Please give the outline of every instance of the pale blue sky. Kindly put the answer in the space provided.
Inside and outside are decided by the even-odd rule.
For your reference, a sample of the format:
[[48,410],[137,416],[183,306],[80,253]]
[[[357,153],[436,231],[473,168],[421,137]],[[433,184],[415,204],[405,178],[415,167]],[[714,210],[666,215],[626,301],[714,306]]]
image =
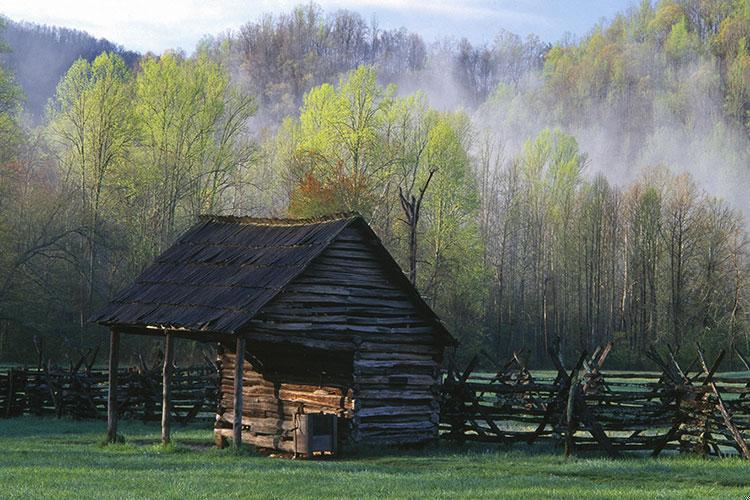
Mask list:
[[[266,12],[285,12],[301,2],[294,0],[173,0],[0,0],[0,13],[12,19],[64,26],[84,30],[98,37],[103,37],[134,50],[160,52],[168,48],[182,48],[190,52],[203,34],[214,34],[234,29]],[[634,0],[445,0],[422,1],[403,0],[317,0],[327,13],[342,8],[360,12],[368,21],[375,16],[381,28],[395,28],[403,26],[422,35],[429,42],[441,36],[466,37],[475,42],[489,41],[502,28],[521,35],[534,33],[546,41],[557,41],[566,31],[579,36],[585,34],[600,18],[608,18],[634,4]]]

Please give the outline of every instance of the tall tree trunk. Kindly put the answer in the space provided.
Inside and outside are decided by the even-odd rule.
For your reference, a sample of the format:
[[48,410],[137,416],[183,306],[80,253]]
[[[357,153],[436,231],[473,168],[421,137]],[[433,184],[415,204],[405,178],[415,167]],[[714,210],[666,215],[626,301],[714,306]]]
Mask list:
[[412,284],[416,286],[417,270],[417,227],[424,195],[434,174],[437,169],[432,169],[429,173],[428,177],[423,186],[420,188],[418,196],[404,194],[403,190],[399,185],[399,196],[405,217],[405,221],[409,228],[409,279]]

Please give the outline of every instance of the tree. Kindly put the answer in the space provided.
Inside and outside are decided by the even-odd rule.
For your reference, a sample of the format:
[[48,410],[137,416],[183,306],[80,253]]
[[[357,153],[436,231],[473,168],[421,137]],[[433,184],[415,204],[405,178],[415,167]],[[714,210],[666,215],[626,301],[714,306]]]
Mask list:
[[[18,116],[21,109],[22,95],[21,89],[16,83],[12,74],[3,63],[0,67],[0,164],[11,160],[19,144],[21,132],[18,122]],[[10,49],[4,42],[0,41],[0,55],[7,53]],[[0,34],[5,30],[5,21],[0,18]]]
[[100,226],[103,204],[110,201],[104,191],[118,174],[117,170],[124,168],[129,156],[134,134],[132,111],[132,90],[130,73],[122,59],[116,55],[105,53],[96,58],[91,64],[81,58],[73,64],[58,86],[50,112],[51,119],[50,132],[66,176],[78,198],[85,229],[80,254],[85,260],[81,262],[80,327],[85,328],[97,281],[95,273],[100,243]]
[[[312,175],[331,195],[332,203],[325,208],[335,211],[355,211],[369,215],[379,203],[385,185],[388,181],[388,169],[393,166],[393,159],[386,150],[387,114],[394,101],[395,86],[383,87],[377,83],[375,69],[361,65],[357,70],[342,78],[336,87],[324,84],[311,90],[305,97],[299,120],[300,140],[296,146],[294,154],[298,180]],[[314,205],[306,205],[299,202],[293,207],[295,215],[317,215],[311,209]]]
[[[415,286],[417,281],[417,235],[422,202],[431,180],[440,166],[429,163],[428,149],[431,131],[438,121],[437,114],[430,111],[424,94],[419,93],[400,100],[393,109],[397,115],[395,131],[391,135],[393,143],[391,148],[396,156],[396,173],[399,177],[398,186],[399,199],[404,217],[404,222],[409,231],[409,279]],[[417,187],[418,178],[421,184]],[[426,178],[423,171],[427,171]]]
[[683,331],[688,321],[686,308],[689,298],[687,294],[688,273],[692,271],[692,260],[695,256],[695,249],[701,235],[702,200],[698,198],[696,186],[684,173],[674,178],[667,188],[664,203],[664,219],[663,234],[665,241],[665,247],[669,261],[668,271],[669,275],[669,291],[670,301],[669,328],[675,347],[679,348],[682,343]]
[[[423,289],[435,304],[448,300],[448,284],[466,270],[465,266],[474,266],[473,258],[480,257],[476,216],[479,206],[475,177],[471,167],[469,155],[470,126],[467,115],[459,112],[444,114],[430,131],[426,150],[427,164],[437,166],[438,170],[431,184],[433,189],[427,192],[424,202],[424,217],[427,227],[424,240],[427,252],[425,256],[428,272]],[[420,177],[425,180],[430,176],[430,170],[423,170]],[[454,288],[451,292],[457,292],[460,288]]]
[[169,243],[178,230],[200,213],[221,211],[222,196],[234,182],[233,176],[249,163],[252,151],[252,144],[245,135],[245,122],[255,111],[254,101],[231,84],[228,73],[204,54],[198,54],[194,59],[185,59],[176,54],[168,53],[158,58],[150,57],[143,61],[135,82],[135,111],[139,118],[139,162],[143,167],[139,181],[145,207],[149,207],[143,218],[152,224],[141,233],[147,234],[150,228],[158,237],[154,242],[156,251]]

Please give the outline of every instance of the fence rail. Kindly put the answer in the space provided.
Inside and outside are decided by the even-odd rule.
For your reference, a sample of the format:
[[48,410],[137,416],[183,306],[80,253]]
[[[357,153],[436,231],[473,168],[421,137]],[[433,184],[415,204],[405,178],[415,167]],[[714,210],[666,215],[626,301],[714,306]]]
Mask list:
[[[13,368],[0,372],[0,418],[28,415],[40,415],[71,416],[77,418],[106,418],[108,385],[108,371],[100,369],[71,370],[26,368]],[[172,383],[172,408],[174,421],[185,422],[197,419],[214,419],[217,404],[219,376],[215,367],[209,365],[174,369]],[[146,421],[159,420],[161,416],[162,388],[161,370],[125,369],[118,372],[118,413],[124,418],[140,419]]]
[[[461,373],[450,369],[442,388],[441,419],[442,436],[451,440],[507,443],[551,441],[563,447],[567,456],[575,450],[601,450],[613,456],[626,451],[648,452],[655,456],[668,449],[718,456],[738,453],[750,461],[747,442],[750,437],[750,376],[727,377],[716,375],[723,358],[723,352],[709,365],[702,349],[698,345],[695,360],[686,370],[680,365],[671,349],[665,357],[652,349],[647,355],[661,371],[655,374],[605,372],[602,365],[612,348],[611,342],[590,355],[583,352],[572,369],[565,370],[558,348],[549,351],[557,370],[555,378],[534,377],[527,367],[522,355],[518,352],[493,376],[474,374],[477,358]],[[750,372],[746,359],[738,352],[740,358]]]
[[[750,365],[741,353],[737,353],[748,372],[745,376],[720,375],[719,371],[724,355],[723,351],[709,364],[702,349],[698,345],[694,362],[686,368],[681,367],[672,351],[663,356],[653,349],[646,354],[661,371],[653,373],[604,372],[603,365],[613,346],[608,343],[590,355],[583,352],[572,369],[565,369],[558,349],[550,349],[550,356],[557,369],[555,377],[535,377],[527,367],[523,356],[517,352],[493,375],[475,374],[476,357],[462,373],[450,368],[441,390],[440,436],[449,440],[512,443],[552,442],[564,448],[566,455],[576,450],[601,450],[613,456],[630,451],[647,452],[655,456],[666,450],[721,456],[738,453],[750,461]],[[80,364],[66,371],[61,369],[13,368],[0,373],[0,418],[28,415],[72,416],[76,418],[106,418],[107,371]],[[218,399],[219,375],[215,366],[208,365],[175,369],[173,377],[173,419],[178,422],[214,418]],[[152,421],[161,418],[162,384],[161,370],[144,368],[121,370],[119,374],[118,411],[122,417]]]

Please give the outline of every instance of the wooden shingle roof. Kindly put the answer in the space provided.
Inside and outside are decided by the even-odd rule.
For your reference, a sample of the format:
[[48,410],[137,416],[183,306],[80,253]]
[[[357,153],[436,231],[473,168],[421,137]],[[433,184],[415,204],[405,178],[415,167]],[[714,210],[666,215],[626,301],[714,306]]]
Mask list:
[[377,243],[380,260],[428,317],[434,321],[442,337],[452,339],[442,324],[413,287],[361,216],[357,214],[342,214],[315,219],[262,219],[245,217],[207,216],[184,234],[131,284],[114,297],[110,303],[90,319],[106,326],[153,327],[201,332],[239,333],[258,312],[332,243],[343,229],[355,224],[368,231]]

